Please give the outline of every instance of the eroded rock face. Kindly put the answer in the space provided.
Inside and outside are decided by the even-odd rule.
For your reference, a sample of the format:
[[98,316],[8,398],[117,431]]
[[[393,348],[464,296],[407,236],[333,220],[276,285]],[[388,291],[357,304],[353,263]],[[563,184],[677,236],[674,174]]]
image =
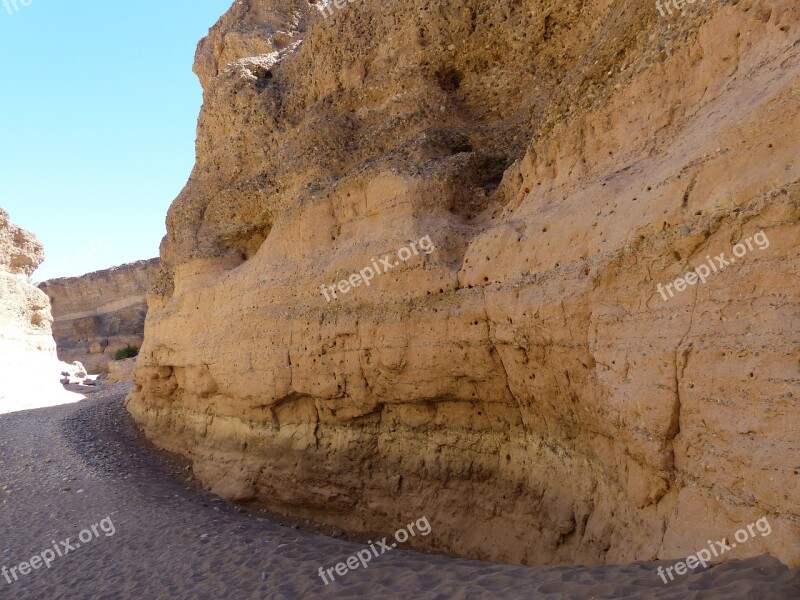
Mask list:
[[[59,383],[61,364],[57,361],[55,343],[51,331],[52,319],[48,297],[31,283],[30,276],[44,259],[43,246],[34,235],[11,223],[7,213],[0,208],[0,414],[22,409],[57,404],[64,399],[66,393]],[[79,399],[83,396],[71,395]]]
[[109,362],[108,367],[109,368],[108,381],[114,383],[122,381],[130,381],[133,379],[133,375],[136,359],[134,358],[125,359],[117,361]]
[[43,283],[38,286],[50,297],[54,319],[53,330],[57,345],[59,358],[67,362],[80,361],[93,373],[106,372],[117,351],[128,346],[139,348],[142,344],[147,306],[146,294],[158,271],[159,259],[151,259],[132,263],[78,277],[54,279]]
[[[309,2],[237,1],[199,46],[195,70],[204,86],[195,171],[172,208],[128,408],[153,441],[193,458],[196,472],[217,494],[353,529],[388,532],[425,514],[435,534],[410,542],[466,556],[526,563],[598,563],[685,556],[767,515],[773,530],[734,549],[728,557],[771,552],[787,563],[800,564],[798,459],[800,326],[798,276],[800,31],[795,0],[700,4],[666,21],[651,4],[633,1],[416,2],[354,3],[325,20]],[[437,250],[417,255],[329,302],[319,287],[334,284],[427,235]],[[746,239],[747,253],[681,290],[665,285]]]

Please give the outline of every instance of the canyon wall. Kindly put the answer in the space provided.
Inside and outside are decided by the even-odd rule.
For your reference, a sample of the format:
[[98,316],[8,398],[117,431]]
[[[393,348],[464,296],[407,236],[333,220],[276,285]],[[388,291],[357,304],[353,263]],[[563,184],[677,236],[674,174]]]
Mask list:
[[92,373],[106,372],[117,351],[128,346],[138,348],[142,345],[147,304],[146,294],[158,271],[159,259],[150,259],[127,264],[77,277],[61,278],[43,282],[39,286],[50,298],[54,320],[53,331],[60,359],[66,362],[80,361]]
[[687,4],[684,12],[663,18],[651,3],[631,0],[479,0],[355,2],[326,17],[309,1],[247,0],[235,3],[198,46],[195,69],[204,89],[194,172],[171,208],[128,409],[152,440],[193,460],[195,473],[215,492],[226,498],[355,530],[388,533],[424,514],[434,531],[409,543],[462,556],[525,563],[603,563],[685,556],[765,516],[772,532],[738,545],[727,557],[770,552],[789,564],[800,565],[800,288],[798,284],[800,31],[795,0],[749,0]]
[[56,347],[51,331],[52,319],[48,297],[31,283],[31,275],[44,259],[44,248],[35,236],[10,222],[8,214],[0,207],[0,414],[24,409],[56,404],[70,397],[79,399],[83,396],[67,393],[59,383],[62,366],[56,356]]

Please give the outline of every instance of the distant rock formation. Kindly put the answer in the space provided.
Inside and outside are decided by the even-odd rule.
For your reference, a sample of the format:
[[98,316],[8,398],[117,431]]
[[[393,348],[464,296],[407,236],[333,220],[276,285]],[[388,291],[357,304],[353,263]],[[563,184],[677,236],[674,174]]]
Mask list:
[[129,381],[133,380],[133,376],[136,359],[134,358],[130,358],[117,361],[109,362],[108,367],[109,372],[107,379],[110,382]]
[[159,259],[149,259],[77,277],[55,279],[44,282],[38,286],[50,297],[54,319],[53,332],[56,340],[59,358],[66,362],[80,361],[92,373],[106,372],[117,351],[128,346],[139,348],[142,344],[145,318],[147,311],[146,293],[158,270]]
[[[345,528],[389,532],[426,514],[435,534],[411,542],[470,557],[529,563],[616,563],[642,559],[683,557],[768,515],[772,534],[737,545],[729,557],[771,552],[787,563],[800,564],[800,484],[797,433],[800,428],[800,255],[800,163],[798,157],[800,54],[797,0],[694,3],[690,14],[665,20],[652,2],[560,0],[419,2],[411,0],[354,3],[326,18],[307,0],[238,0],[199,45],[194,68],[204,88],[195,171],[172,206],[128,409],[155,443],[193,458],[196,474],[219,495]],[[658,289],[761,231],[771,243],[715,271],[703,282],[677,283],[663,299]],[[416,255],[364,286],[350,281],[356,273],[428,234],[437,251]],[[329,299],[320,291],[330,283],[351,290]]]
[[79,399],[83,396],[67,393],[59,383],[64,365],[60,364],[56,356],[56,348],[51,329],[52,319],[48,296],[31,284],[30,276],[44,259],[43,246],[34,235],[11,223],[7,213],[0,207],[0,414],[22,409],[53,405],[64,401]]

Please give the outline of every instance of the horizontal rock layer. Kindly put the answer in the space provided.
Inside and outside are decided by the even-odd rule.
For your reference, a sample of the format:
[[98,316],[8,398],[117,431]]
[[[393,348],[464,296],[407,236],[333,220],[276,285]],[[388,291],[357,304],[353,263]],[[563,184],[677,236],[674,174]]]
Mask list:
[[[650,4],[631,0],[487,2],[455,0],[433,5],[415,0],[348,4],[326,18],[307,1],[237,1],[198,47],[195,69],[204,87],[194,173],[172,206],[128,409],[156,444],[191,457],[197,474],[219,495],[352,529],[387,532],[426,514],[434,533],[411,543],[464,556],[527,563],[599,563],[685,556],[767,515],[773,530],[733,549],[731,557],[769,551],[788,563],[800,564],[800,488],[796,432],[800,423],[799,165],[797,147],[800,52],[797,4],[792,0],[697,3],[667,20]],[[670,297],[657,289],[747,239],[747,254]],[[392,270],[333,298],[330,287],[387,255]],[[391,259],[427,235],[436,250]]]
[[81,361],[91,373],[107,372],[109,362],[114,360],[115,352],[127,346],[140,347],[143,341],[145,317],[147,313],[147,292],[159,269],[159,259],[151,259],[132,263],[78,277],[54,279],[38,285],[51,299],[54,320],[53,329],[59,356],[65,362]]

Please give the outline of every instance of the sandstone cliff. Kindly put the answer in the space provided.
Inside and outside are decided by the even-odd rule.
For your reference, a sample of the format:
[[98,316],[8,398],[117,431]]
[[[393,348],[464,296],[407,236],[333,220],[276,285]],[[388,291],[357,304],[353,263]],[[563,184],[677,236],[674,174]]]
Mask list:
[[[219,495],[353,529],[386,532],[425,514],[436,533],[415,542],[465,556],[527,563],[616,562],[686,555],[765,515],[773,531],[735,549],[729,556],[771,552],[786,562],[800,565],[800,485],[797,433],[800,422],[800,289],[798,277],[800,31],[795,0],[750,0],[696,3],[666,20],[651,3],[628,0],[419,1],[357,2],[325,18],[306,1],[247,0],[235,3],[198,47],[195,70],[205,88],[194,172],[169,212],[160,273],[153,287],[129,411],[157,444],[192,457],[196,473]],[[320,290],[429,235],[436,251],[420,254],[329,302]],[[658,289],[746,239],[752,247],[744,257],[664,300]],[[755,235],[766,236],[768,248],[752,246]]]
[[59,381],[63,366],[57,361],[55,344],[51,330],[52,319],[48,297],[31,283],[30,276],[44,259],[43,245],[32,234],[11,223],[6,212],[0,208],[0,414],[24,409],[57,404],[68,399],[75,400],[83,397],[65,392]]
[[129,346],[138,348],[142,345],[145,318],[147,311],[146,293],[158,270],[158,258],[132,263],[78,277],[63,278],[46,281],[39,286],[50,298],[54,317],[53,332],[56,340],[59,357],[65,362],[81,361],[91,373],[107,372],[109,361],[113,361],[116,351]]

